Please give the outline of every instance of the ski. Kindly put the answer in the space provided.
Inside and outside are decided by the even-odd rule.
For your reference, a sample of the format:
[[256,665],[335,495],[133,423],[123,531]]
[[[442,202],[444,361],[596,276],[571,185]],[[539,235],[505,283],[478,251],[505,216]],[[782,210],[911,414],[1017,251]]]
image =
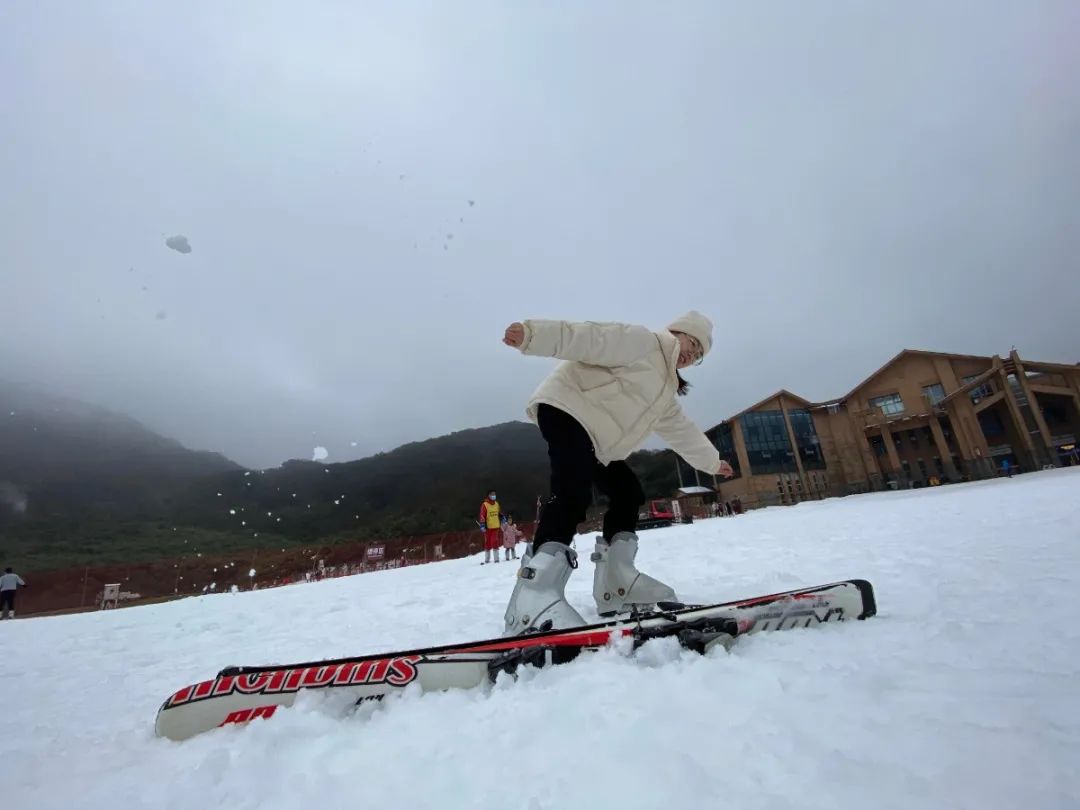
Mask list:
[[229,667],[220,671],[215,678],[187,686],[171,695],[159,709],[155,723],[155,735],[178,741],[221,727],[272,717],[279,708],[292,706],[300,692],[310,689],[344,690],[357,703],[380,699],[415,682],[424,692],[475,688],[504,674],[514,676],[520,666],[546,666],[567,663],[585,652],[598,651],[616,639],[629,637],[633,649],[655,638],[674,637],[685,648],[704,653],[717,646],[728,647],[739,636],[766,631],[787,630],[849,619],[866,619],[876,614],[874,590],[867,580],[852,579],[818,586],[711,605],[658,604],[656,610],[580,627],[550,630],[451,645],[287,665]]

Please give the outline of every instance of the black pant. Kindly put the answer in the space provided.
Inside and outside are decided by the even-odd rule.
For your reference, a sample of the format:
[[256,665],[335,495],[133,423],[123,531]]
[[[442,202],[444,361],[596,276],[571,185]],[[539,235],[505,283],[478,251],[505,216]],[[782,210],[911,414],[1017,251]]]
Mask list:
[[542,403],[538,408],[537,423],[547,443],[551,467],[551,496],[543,506],[533,542],[534,553],[545,542],[553,541],[569,545],[592,502],[593,483],[610,501],[604,517],[603,535],[608,541],[620,531],[636,531],[639,509],[646,499],[639,481],[629,466],[624,461],[614,461],[605,466],[599,463],[588,435],[580,423],[566,412]]
[[15,597],[16,591],[13,589],[0,592],[0,614],[7,610],[15,611]]

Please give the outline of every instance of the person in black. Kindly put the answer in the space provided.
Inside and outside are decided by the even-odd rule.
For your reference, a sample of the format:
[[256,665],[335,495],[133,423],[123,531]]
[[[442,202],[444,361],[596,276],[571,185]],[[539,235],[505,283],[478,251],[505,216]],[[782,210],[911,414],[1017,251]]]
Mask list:
[[701,430],[683,412],[677,400],[690,387],[679,371],[702,361],[712,345],[712,323],[701,313],[690,311],[659,331],[631,324],[532,320],[512,323],[505,331],[503,342],[525,354],[563,360],[541,384],[528,403],[527,413],[538,426],[549,450],[551,494],[543,504],[531,546],[526,552],[505,615],[505,635],[515,635],[537,627],[570,627],[585,624],[583,617],[565,601],[564,586],[577,562],[572,542],[591,502],[594,484],[608,499],[602,534],[590,559],[595,563],[593,593],[601,617],[627,612],[675,599],[674,589],[636,569],[638,509],[646,500],[640,483],[625,459],[656,432],[690,465],[705,472],[730,477],[732,469]]

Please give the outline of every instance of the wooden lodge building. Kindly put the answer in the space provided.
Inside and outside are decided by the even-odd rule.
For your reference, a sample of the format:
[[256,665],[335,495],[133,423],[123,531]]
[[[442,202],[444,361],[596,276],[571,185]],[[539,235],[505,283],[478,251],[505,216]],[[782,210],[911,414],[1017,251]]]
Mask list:
[[693,470],[679,459],[680,485],[712,486],[721,502],[737,499],[748,508],[893,488],[907,488],[978,479],[1080,463],[1076,437],[1080,432],[1080,366],[1022,360],[1014,349],[1006,358],[903,350],[842,397],[817,404],[783,389],[705,431],[736,471],[733,479],[721,479]]

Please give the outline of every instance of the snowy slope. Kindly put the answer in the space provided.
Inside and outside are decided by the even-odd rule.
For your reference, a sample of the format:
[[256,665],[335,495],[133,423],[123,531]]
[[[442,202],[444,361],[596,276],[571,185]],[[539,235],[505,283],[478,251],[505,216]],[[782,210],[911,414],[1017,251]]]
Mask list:
[[[719,808],[1063,808],[1080,806],[1080,635],[1077,622],[1080,575],[1080,468],[981,483],[838,499],[642,533],[640,567],[674,584],[683,599],[731,599],[850,577],[868,577],[877,588],[879,615],[870,621],[753,637],[703,658],[657,641],[632,660],[611,651],[487,690],[403,697],[347,717],[322,693],[269,720],[176,743],[153,738],[152,720],[160,702],[179,686],[211,676],[223,665],[300,661],[498,635],[516,563],[480,566],[474,558],[253,593],[215,595],[149,607],[2,623],[0,778],[6,806],[22,808],[376,808]],[[592,618],[590,540],[578,538],[584,560],[568,590],[572,603]]]

